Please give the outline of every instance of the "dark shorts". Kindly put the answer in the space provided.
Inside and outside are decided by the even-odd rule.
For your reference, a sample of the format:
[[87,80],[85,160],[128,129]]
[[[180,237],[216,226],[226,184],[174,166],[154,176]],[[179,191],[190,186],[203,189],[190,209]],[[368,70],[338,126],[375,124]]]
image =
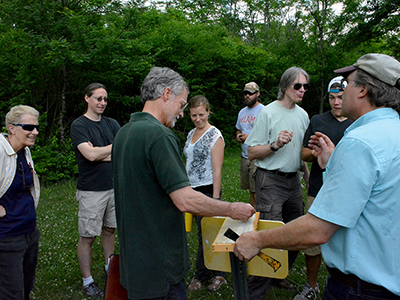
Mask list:
[[240,169],[241,181],[241,189],[244,190],[250,190],[250,192],[254,193],[255,191],[255,184],[253,176],[257,168],[254,163],[256,161],[250,161],[250,160],[243,157],[241,157],[241,165]]

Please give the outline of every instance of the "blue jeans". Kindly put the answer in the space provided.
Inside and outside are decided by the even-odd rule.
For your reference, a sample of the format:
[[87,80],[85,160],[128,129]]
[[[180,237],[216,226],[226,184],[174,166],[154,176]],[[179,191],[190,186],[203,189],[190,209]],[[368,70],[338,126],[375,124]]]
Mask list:
[[386,290],[382,290],[364,289],[360,286],[356,289],[348,286],[339,281],[335,277],[329,276],[326,281],[326,286],[325,291],[323,296],[323,300],[340,300],[344,299],[349,300],[373,300],[396,299],[400,299],[400,297],[393,294]]
[[[167,295],[164,297],[148,299],[141,299],[144,300],[186,300],[187,298],[187,296],[185,282],[183,279],[181,282],[168,288]],[[129,298],[126,300],[130,300]]]
[[38,250],[39,232],[37,228],[31,232],[14,237],[0,239],[0,300],[30,300],[29,295],[33,288],[35,280],[35,275],[38,256]]

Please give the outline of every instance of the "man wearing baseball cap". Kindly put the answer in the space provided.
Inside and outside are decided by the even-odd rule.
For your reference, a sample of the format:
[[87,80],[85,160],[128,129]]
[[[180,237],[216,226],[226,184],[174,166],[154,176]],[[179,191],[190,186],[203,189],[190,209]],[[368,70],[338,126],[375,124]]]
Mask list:
[[250,201],[253,206],[256,206],[255,185],[253,175],[256,170],[256,166],[254,165],[254,161],[250,161],[248,157],[248,145],[245,144],[246,139],[253,129],[256,117],[260,111],[264,106],[260,102],[259,98],[260,94],[259,87],[256,82],[249,82],[244,87],[243,91],[245,107],[239,112],[236,127],[236,140],[240,143],[242,148],[240,173],[241,177],[241,190],[250,190]]
[[336,147],[325,134],[317,133],[311,137],[309,145],[316,153],[320,167],[325,168],[323,184],[311,207],[306,215],[275,229],[242,234],[236,243],[235,254],[242,260],[251,260],[262,248],[272,248],[298,250],[322,244],[322,255],[330,273],[323,299],[400,299],[400,268],[397,251],[400,247],[400,121],[399,117],[400,107],[400,62],[394,58],[383,54],[368,54],[359,58],[355,64],[335,71],[344,77],[342,83],[348,82],[343,94],[342,114],[353,121]]
[[[319,166],[316,155],[316,151],[308,147],[308,141],[315,132],[320,132],[328,136],[335,146],[343,136],[345,129],[353,122],[342,115],[342,98],[344,90],[342,86],[343,76],[337,76],[330,81],[328,85],[328,94],[331,110],[321,114],[312,117],[303,139],[303,147],[301,153],[301,158],[303,161],[312,162],[309,183],[308,193],[306,199],[306,212],[308,211],[322,185],[323,170]],[[317,246],[304,250],[305,259],[307,271],[307,282],[301,292],[295,296],[293,300],[307,300],[316,299],[319,292],[319,287],[317,282],[319,269],[322,262],[321,247]]]

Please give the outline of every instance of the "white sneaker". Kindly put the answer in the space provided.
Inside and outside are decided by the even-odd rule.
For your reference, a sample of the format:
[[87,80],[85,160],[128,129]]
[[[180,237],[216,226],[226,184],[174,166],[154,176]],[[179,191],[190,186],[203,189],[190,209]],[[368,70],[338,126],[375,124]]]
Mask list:
[[315,300],[317,299],[317,295],[320,292],[318,282],[315,289],[311,287],[309,283],[306,283],[301,293],[297,294],[293,299],[294,300]]

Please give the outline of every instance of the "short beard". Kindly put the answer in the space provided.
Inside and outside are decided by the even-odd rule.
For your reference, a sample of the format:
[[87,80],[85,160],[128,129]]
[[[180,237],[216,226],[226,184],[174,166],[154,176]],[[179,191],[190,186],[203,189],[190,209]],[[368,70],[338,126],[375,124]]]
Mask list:
[[250,102],[245,101],[247,106],[250,108],[251,107],[256,103],[258,102],[258,96],[257,96]]

